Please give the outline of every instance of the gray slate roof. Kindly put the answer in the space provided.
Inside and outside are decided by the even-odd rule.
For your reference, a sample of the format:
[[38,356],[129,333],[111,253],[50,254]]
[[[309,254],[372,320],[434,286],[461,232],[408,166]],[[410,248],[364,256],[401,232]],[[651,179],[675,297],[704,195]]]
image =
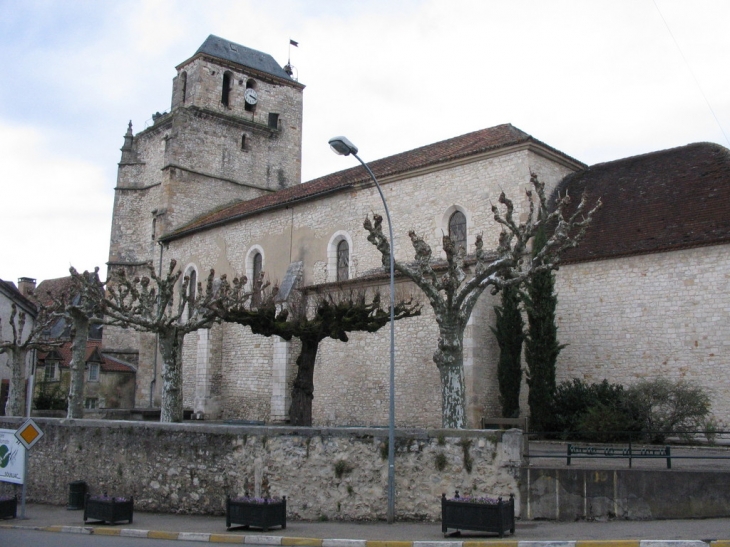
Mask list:
[[196,52],[196,55],[202,53],[239,64],[290,81],[294,81],[282,68],[271,55],[234,43],[214,35],[210,35]]

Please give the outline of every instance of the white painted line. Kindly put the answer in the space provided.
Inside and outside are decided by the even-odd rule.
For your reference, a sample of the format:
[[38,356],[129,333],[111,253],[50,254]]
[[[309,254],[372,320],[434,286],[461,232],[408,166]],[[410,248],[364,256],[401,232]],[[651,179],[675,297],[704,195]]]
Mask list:
[[202,533],[182,532],[178,533],[178,540],[196,541],[205,542],[209,542],[211,533]]
[[92,534],[92,529],[87,527],[77,526],[64,526],[61,528],[61,532],[65,533],[88,534]]
[[275,536],[252,536],[248,535],[244,537],[244,544],[269,545],[281,545],[281,537]]
[[366,547],[366,540],[339,539],[324,539],[322,543],[322,547]]
[[132,529],[122,529],[119,536],[124,537],[147,538],[149,532],[148,530]]

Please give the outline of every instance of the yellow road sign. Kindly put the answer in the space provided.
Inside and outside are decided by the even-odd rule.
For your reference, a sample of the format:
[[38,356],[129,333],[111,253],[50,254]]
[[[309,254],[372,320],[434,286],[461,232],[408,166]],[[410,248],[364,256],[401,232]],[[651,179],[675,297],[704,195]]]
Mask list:
[[15,433],[15,437],[24,445],[26,449],[30,449],[44,434],[33,420],[29,418],[29,419],[25,421]]

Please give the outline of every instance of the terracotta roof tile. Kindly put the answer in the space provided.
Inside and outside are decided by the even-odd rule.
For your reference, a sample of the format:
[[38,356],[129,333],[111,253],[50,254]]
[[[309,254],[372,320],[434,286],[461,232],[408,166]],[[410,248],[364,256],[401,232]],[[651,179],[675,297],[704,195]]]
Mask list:
[[581,244],[564,255],[563,261],[581,261],[671,250],[696,246],[730,242],[730,150],[713,143],[696,143],[685,146],[595,165],[584,171],[568,175],[557,187],[558,192],[579,196],[586,190],[592,199],[600,197],[603,203]]
[[[95,351],[100,351],[102,359],[101,364],[101,370],[105,372],[122,372],[131,373],[135,372],[134,367],[122,361],[103,354],[101,347],[101,340],[88,340],[85,357],[85,362],[91,358]],[[69,368],[71,360],[71,342],[66,342],[61,346],[51,351],[56,352],[61,356],[60,366],[63,368]],[[38,357],[38,361],[44,361],[51,352],[39,352]]]
[[[368,163],[377,178],[383,178],[493,150],[513,145],[529,142],[537,143],[576,163],[574,159],[548,146],[510,124],[503,124],[418,148]],[[160,240],[169,241],[182,237],[190,233],[229,222],[270,209],[284,206],[293,202],[312,198],[351,187],[356,184],[370,182],[369,175],[360,165],[352,168],[338,172],[270,194],[246,201],[223,207],[205,214],[164,236]]]

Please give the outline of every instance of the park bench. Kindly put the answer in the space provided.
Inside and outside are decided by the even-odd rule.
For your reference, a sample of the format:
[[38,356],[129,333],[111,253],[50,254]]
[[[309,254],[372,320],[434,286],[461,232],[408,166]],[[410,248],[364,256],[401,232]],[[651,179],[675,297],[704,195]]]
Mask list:
[[579,446],[567,444],[567,465],[571,465],[571,458],[628,458],[629,462],[629,467],[632,468],[632,459],[649,459],[666,458],[667,465],[667,469],[671,469],[671,452],[669,446],[658,448],[634,448],[630,443],[628,447],[607,447],[585,446]]

